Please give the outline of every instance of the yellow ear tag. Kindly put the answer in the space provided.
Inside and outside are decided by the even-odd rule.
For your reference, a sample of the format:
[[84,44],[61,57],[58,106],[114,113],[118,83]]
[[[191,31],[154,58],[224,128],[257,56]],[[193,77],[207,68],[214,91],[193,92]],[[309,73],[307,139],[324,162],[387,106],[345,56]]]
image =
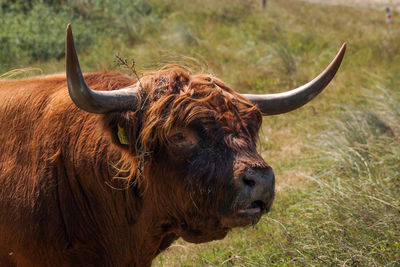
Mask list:
[[119,139],[119,142],[124,145],[128,145],[129,143],[128,139],[125,132],[124,128],[122,127],[118,124],[118,130],[117,134]]

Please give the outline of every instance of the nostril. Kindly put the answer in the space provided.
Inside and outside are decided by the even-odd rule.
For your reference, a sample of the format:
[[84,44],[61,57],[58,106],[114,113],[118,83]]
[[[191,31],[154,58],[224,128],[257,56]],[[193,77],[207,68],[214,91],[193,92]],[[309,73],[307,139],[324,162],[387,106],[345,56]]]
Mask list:
[[246,177],[243,177],[242,179],[244,184],[247,186],[252,187],[254,187],[256,183],[255,182],[255,181]]

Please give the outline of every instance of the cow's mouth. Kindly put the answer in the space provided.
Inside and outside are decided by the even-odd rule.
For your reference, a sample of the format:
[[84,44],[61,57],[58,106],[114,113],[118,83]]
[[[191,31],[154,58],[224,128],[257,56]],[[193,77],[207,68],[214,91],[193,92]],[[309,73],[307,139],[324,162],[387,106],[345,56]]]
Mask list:
[[266,208],[266,204],[262,201],[260,200],[259,200],[252,202],[250,205],[243,209],[238,210],[237,214],[240,216],[254,216],[259,215],[265,212],[267,212]]
[[224,216],[220,219],[223,226],[231,228],[236,227],[241,227],[249,225],[255,225],[261,218],[261,216],[269,211],[271,205],[260,200],[253,201],[253,202],[244,208],[239,209],[229,216]]

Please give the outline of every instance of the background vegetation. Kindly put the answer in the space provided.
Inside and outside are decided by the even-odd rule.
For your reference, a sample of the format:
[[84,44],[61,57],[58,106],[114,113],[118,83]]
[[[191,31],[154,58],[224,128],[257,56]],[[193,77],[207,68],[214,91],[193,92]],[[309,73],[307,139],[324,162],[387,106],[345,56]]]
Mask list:
[[277,180],[277,197],[272,210],[254,227],[233,230],[224,240],[198,245],[189,244],[180,240],[155,260],[154,266],[304,266],[308,265],[333,266],[400,266],[400,71],[400,28],[396,13],[392,24],[386,24],[384,11],[308,4],[296,0],[269,1],[267,10],[260,9],[260,1],[246,0],[166,0],[162,1],[112,0],[1,0],[0,5],[0,73],[5,77],[19,77],[64,71],[64,39],[66,23],[72,23],[83,71],[99,71],[105,68],[117,69],[115,55],[136,60],[138,71],[156,69],[164,64],[173,62],[188,65],[196,71],[213,73],[241,92],[276,92],[286,90],[309,81],[329,63],[343,42],[348,42],[348,50],[343,65],[334,81],[324,93],[307,106],[286,115],[265,117],[260,138],[260,151],[268,163],[275,169]]

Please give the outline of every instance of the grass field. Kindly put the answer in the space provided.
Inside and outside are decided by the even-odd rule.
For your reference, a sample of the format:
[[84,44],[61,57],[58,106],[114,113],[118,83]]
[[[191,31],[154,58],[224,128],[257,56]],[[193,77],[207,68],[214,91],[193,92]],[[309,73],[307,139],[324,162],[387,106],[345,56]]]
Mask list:
[[[64,31],[67,23],[72,23],[83,70],[87,72],[100,70],[104,68],[117,69],[115,55],[135,60],[139,71],[151,70],[172,62],[190,66],[194,71],[213,73],[241,92],[279,92],[298,86],[310,80],[327,66],[343,42],[347,42],[348,50],[339,73],[327,90],[308,105],[289,114],[264,118],[259,149],[266,161],[274,168],[277,179],[277,196],[272,210],[254,227],[233,230],[224,240],[196,245],[179,240],[154,260],[154,266],[400,266],[400,26],[395,13],[393,23],[388,24],[382,11],[310,4],[293,0],[269,1],[267,10],[260,9],[260,1],[242,0],[142,1],[103,1],[102,6],[96,1],[70,1],[62,7],[50,1],[42,1],[24,10],[22,6],[2,7],[0,17],[0,73],[6,73],[3,77],[45,74],[64,71],[63,51]],[[32,70],[8,72],[10,70],[28,67]],[[43,19],[38,13],[54,14]],[[19,26],[23,17],[26,28]]]

